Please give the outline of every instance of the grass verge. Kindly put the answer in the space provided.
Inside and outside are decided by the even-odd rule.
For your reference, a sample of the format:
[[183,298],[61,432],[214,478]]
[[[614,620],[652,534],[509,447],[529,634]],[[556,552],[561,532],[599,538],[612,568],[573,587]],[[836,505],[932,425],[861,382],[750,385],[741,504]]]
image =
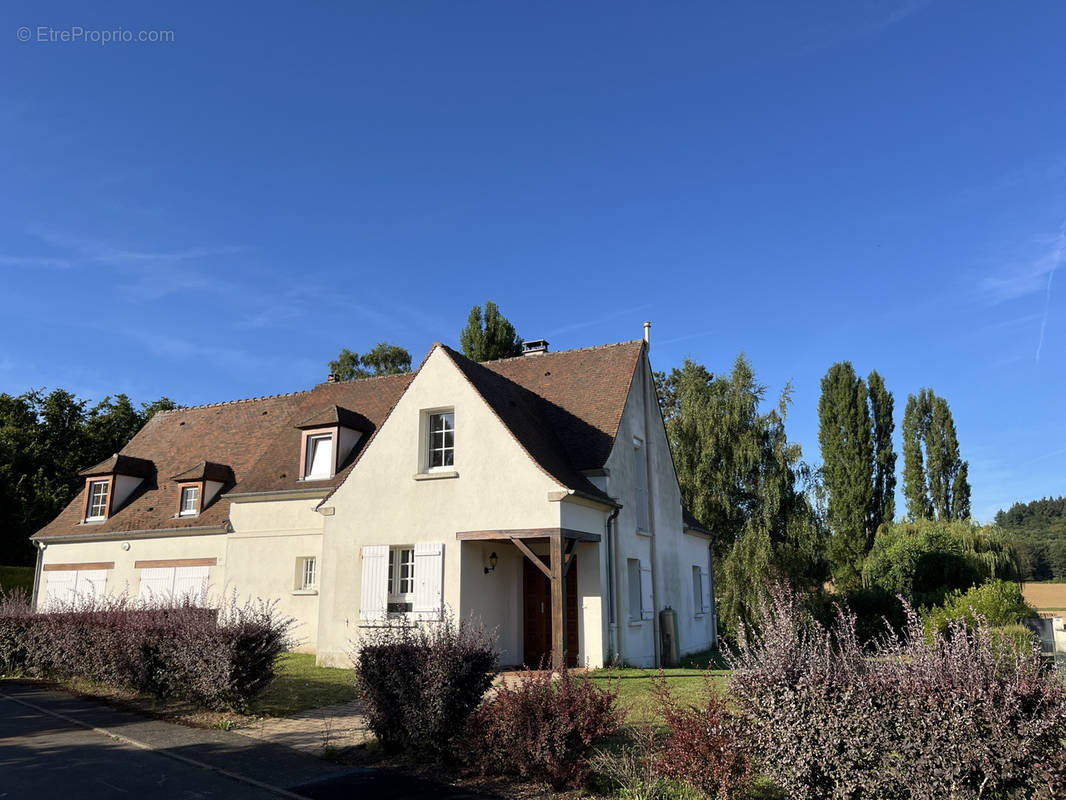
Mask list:
[[7,592],[17,589],[22,589],[28,594],[32,592],[34,575],[34,567],[10,566],[0,566],[0,588]]

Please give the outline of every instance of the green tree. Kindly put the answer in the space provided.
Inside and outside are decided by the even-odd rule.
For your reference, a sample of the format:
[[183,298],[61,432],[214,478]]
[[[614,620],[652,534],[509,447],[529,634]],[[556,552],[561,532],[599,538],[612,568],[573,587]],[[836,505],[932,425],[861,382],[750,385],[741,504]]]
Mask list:
[[800,591],[814,591],[824,578],[821,524],[812,502],[799,484],[812,481],[811,471],[802,463],[800,446],[787,440],[784,424],[790,400],[789,386],[783,391],[776,408],[765,412],[760,409],[767,389],[758,383],[750,363],[740,354],[728,376],[714,376],[703,366],[689,360],[669,374],[657,373],[656,380],[684,503],[700,520],[719,535],[716,553],[720,617],[730,634],[735,634],[738,623],[752,624],[762,592],[775,580],[784,580]]
[[837,588],[844,591],[856,589],[861,583],[862,564],[873,540],[873,531],[871,527],[874,484],[874,457],[873,434],[866,386],[848,361],[832,365],[822,381],[822,391],[819,404],[819,439],[823,460],[823,476],[828,497],[827,518],[830,535],[828,554]]
[[27,538],[53,519],[84,486],[78,471],[101,461],[121,449],[157,410],[176,407],[172,400],[163,398],[135,409],[127,396],[108,397],[89,410],[85,401],[64,390],[58,389],[46,394],[42,391],[31,391],[19,396],[0,394],[0,564],[29,564],[34,554]]
[[883,526],[876,538],[863,570],[863,583],[868,587],[878,587],[894,595],[899,594],[919,606],[941,605],[948,593],[955,590],[964,591],[990,578],[1018,581],[1020,574],[1019,560],[1009,536],[992,526],[980,526],[970,520],[920,520]]
[[363,356],[346,348],[342,349],[337,359],[329,362],[329,371],[342,381],[347,381],[376,376],[410,372],[412,365],[411,355],[406,349],[400,346],[384,342],[380,342]]
[[911,519],[934,518],[940,520],[965,519],[970,516],[970,486],[968,480],[968,463],[961,460],[956,431],[951,412],[946,400],[935,395],[932,390],[923,388],[917,396],[910,394],[904,416],[904,491]]
[[494,302],[486,301],[483,313],[480,306],[472,307],[466,327],[460,332],[460,343],[463,354],[475,361],[482,362],[521,355],[523,340],[518,335],[514,326],[502,315]]
[[874,477],[869,529],[874,532],[883,524],[892,524],[895,516],[896,458],[892,438],[895,426],[894,419],[894,397],[886,388],[883,379],[876,370],[870,373],[867,380],[873,429]]

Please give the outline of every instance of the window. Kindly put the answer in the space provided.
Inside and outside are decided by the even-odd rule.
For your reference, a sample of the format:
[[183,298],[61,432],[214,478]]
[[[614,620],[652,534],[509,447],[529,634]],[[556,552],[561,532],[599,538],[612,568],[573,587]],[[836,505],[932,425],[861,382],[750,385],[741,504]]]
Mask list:
[[305,479],[317,479],[333,477],[333,434],[318,434],[307,437],[305,460]]
[[427,470],[450,468],[454,466],[454,437],[455,431],[454,412],[443,412],[429,415],[427,434],[428,455],[427,462]]
[[92,481],[89,487],[89,495],[88,512],[86,516],[86,520],[102,520],[106,518],[107,513],[109,486],[110,482],[106,480]]
[[317,584],[317,577],[316,573],[317,567],[317,562],[315,557],[308,557],[300,560],[300,564],[298,589],[306,590],[310,590],[315,588]]
[[627,559],[628,591],[628,603],[629,617],[630,621],[638,621],[642,619],[642,603],[640,563],[638,559]]
[[648,503],[648,483],[647,464],[642,440],[634,438],[635,478],[634,495],[635,493],[636,530],[646,532],[650,531]]
[[181,490],[181,497],[179,513],[180,516],[189,516],[199,514],[200,488],[197,484],[193,486],[184,486]]
[[404,613],[412,611],[413,607],[414,583],[414,548],[401,546],[389,548],[387,587],[388,600],[387,607],[388,613]]
[[697,615],[701,614],[704,611],[703,606],[703,583],[702,570],[697,564],[692,567],[693,592],[694,608]]

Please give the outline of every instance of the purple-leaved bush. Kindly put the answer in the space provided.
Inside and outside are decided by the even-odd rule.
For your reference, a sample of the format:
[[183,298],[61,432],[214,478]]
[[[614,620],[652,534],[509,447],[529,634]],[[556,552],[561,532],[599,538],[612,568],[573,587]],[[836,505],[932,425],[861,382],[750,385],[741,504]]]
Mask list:
[[907,622],[900,640],[886,637],[864,650],[855,633],[855,617],[843,609],[828,629],[806,617],[797,598],[778,586],[763,607],[760,631],[742,633],[739,649],[732,657],[731,702],[745,720],[745,737],[757,767],[795,800],[848,799],[969,800],[973,798],[1048,798],[1065,796],[1063,742],[1066,737],[1066,695],[1061,674],[1045,667],[1036,648],[1020,648],[978,617],[969,630],[959,621],[928,637],[916,612],[907,606]]
[[233,598],[219,609],[198,607],[192,599],[166,605],[148,605],[120,595],[94,599],[83,598],[60,609],[34,614],[24,595],[0,595],[0,673],[31,675],[59,679],[78,677],[115,687],[128,688],[161,698],[175,697],[188,699],[208,708],[243,708],[273,680],[275,658],[289,646],[292,620],[279,616],[274,604],[261,601],[240,605]]

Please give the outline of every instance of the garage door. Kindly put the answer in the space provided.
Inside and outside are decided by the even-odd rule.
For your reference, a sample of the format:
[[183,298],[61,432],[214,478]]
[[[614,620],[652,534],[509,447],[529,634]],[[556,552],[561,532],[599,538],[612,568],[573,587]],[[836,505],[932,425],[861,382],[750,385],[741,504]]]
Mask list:
[[187,599],[198,600],[206,593],[209,570],[209,566],[187,566],[183,567],[163,567],[141,568],[139,599],[148,603],[182,602]]
[[108,570],[53,570],[45,573],[46,577],[45,590],[45,607],[50,610],[67,609],[78,605],[90,603],[93,599],[104,596]]

